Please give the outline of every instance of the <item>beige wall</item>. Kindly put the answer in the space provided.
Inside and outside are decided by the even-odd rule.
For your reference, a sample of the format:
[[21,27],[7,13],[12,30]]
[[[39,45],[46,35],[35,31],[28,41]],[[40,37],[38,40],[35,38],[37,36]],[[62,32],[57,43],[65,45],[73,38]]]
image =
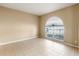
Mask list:
[[[64,41],[71,44],[78,45],[79,41],[78,42],[79,37],[78,39],[79,35],[78,37],[79,33],[79,25],[78,27],[79,23],[79,4],[66,8],[53,12],[50,13],[45,15],[40,16],[40,17],[33,15],[23,12],[7,8],[3,7],[0,6],[0,43],[3,43],[13,41],[22,39],[26,38],[27,40],[27,38],[38,37],[36,36],[40,37],[44,37],[44,26],[46,22],[50,17],[57,16],[61,18],[64,23],[65,28],[64,33]],[[40,22],[40,27],[39,25]]]
[[44,29],[45,24],[48,19],[54,16],[57,16],[61,18],[64,23],[64,28],[65,26],[64,33],[64,41],[71,44],[78,45],[78,23],[77,23],[79,15],[79,4],[66,8],[53,12],[45,15],[42,15],[40,18],[40,37],[44,37],[45,36]]
[[15,10],[3,7],[0,6],[0,44],[3,43],[13,41],[22,39],[27,38],[25,39],[35,37],[39,36],[38,35],[38,30],[39,22],[38,24],[39,20],[39,17],[34,15],[28,14],[27,13]]

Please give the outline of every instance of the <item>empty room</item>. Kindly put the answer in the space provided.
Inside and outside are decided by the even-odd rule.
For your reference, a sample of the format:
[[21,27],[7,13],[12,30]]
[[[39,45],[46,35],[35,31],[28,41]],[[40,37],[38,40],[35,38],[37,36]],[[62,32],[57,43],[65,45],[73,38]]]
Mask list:
[[79,4],[77,3],[0,3],[0,56],[78,56],[79,54],[79,35],[78,37],[79,33]]

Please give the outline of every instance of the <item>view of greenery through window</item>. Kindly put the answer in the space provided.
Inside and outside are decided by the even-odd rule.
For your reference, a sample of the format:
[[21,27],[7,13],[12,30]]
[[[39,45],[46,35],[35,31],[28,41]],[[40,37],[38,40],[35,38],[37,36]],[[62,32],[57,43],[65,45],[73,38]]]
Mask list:
[[64,37],[64,27],[63,23],[61,19],[57,17],[52,17],[54,18],[49,19],[46,24],[45,27],[45,36],[51,39],[58,39],[62,40]]

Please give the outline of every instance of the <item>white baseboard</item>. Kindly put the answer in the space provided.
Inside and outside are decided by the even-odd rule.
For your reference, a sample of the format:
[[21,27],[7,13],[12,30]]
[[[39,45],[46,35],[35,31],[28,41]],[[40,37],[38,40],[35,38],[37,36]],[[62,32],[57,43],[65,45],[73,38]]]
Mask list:
[[79,46],[76,46],[76,45],[65,42],[63,43],[66,44],[66,45],[74,47],[79,48]]
[[[0,43],[0,46],[10,44],[23,41],[26,40],[34,39],[38,37],[32,37],[30,38],[25,38],[13,41],[8,42]],[[66,45],[79,48],[79,46],[75,46],[75,45],[62,41],[64,42],[61,41],[60,43],[66,44]],[[43,39],[44,39],[44,38],[43,37]],[[54,41],[55,41],[55,40],[54,39]]]
[[[33,39],[38,37],[32,37],[30,38],[25,38],[12,41],[1,43],[0,42],[0,46],[10,44],[23,41],[26,40],[28,40]],[[16,39],[16,38],[15,37],[15,39]]]
[[[79,48],[79,45],[77,46],[73,44],[65,42],[61,40],[50,40],[53,41],[58,42],[66,45],[74,47]],[[43,38],[46,39],[48,38]]]

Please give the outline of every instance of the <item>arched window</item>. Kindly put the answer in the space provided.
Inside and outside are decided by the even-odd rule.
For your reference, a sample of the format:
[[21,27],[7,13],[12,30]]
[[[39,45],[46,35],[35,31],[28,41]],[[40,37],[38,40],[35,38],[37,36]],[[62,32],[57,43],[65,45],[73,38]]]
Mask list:
[[64,38],[64,25],[62,20],[58,17],[50,17],[52,18],[48,19],[45,25],[45,37],[50,39],[54,39],[63,40]]

